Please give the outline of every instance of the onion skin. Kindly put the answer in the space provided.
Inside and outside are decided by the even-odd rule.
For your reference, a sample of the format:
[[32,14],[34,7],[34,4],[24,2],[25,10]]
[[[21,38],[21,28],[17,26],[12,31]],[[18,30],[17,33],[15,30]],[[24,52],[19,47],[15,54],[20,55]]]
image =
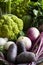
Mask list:
[[34,27],[31,27],[31,28],[27,30],[27,36],[33,41],[34,41],[39,37],[40,33],[38,29]]

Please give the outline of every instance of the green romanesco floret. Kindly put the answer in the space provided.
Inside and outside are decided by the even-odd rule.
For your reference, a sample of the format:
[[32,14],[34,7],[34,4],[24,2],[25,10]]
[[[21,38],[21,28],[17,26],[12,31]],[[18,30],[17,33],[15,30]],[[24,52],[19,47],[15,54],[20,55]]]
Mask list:
[[21,30],[22,32],[23,26],[23,21],[21,19],[14,15],[10,14],[4,14],[6,15],[2,15],[0,19],[0,37],[6,37],[11,40],[14,40],[12,39],[16,40],[18,35],[20,32]]

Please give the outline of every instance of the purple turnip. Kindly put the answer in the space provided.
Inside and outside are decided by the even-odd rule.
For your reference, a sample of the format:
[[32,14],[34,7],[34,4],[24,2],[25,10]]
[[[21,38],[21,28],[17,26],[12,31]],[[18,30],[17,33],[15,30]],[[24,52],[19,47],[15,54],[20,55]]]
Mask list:
[[38,29],[34,27],[31,27],[31,28],[27,30],[27,36],[33,41],[34,41],[39,37],[40,33]]
[[32,44],[31,40],[27,37],[23,36],[20,36],[17,41],[18,42],[23,42],[21,43],[25,46],[26,50],[29,50],[31,48]]

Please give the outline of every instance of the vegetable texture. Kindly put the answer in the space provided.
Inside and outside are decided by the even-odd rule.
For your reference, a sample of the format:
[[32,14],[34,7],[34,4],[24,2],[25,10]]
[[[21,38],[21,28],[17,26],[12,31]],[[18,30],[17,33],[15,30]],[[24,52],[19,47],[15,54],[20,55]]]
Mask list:
[[22,52],[26,51],[26,49],[23,43],[23,42],[20,41],[20,42],[15,43],[17,44],[18,55],[19,54]]
[[27,35],[32,41],[34,41],[39,37],[40,33],[38,29],[34,27],[31,27],[29,30],[28,28]]
[[23,28],[23,21],[16,16],[11,14],[4,14],[6,15],[2,15],[0,19],[0,37],[6,37],[11,40],[16,40],[18,35]]
[[8,40],[7,38],[0,38],[0,46],[1,46],[5,45]]
[[4,46],[8,40],[8,38],[0,38],[0,51],[2,52],[4,48]]
[[[38,14],[32,25],[33,27],[37,27],[40,31],[41,32],[43,32],[43,14],[41,15],[38,16]],[[42,12],[41,11],[41,13],[42,13]]]
[[9,63],[4,59],[0,58],[0,64],[3,65],[9,65]]
[[13,63],[15,62],[15,59],[17,55],[17,47],[15,43],[11,45],[10,46],[8,50],[7,56],[7,60]]
[[7,50],[9,49],[10,45],[14,44],[14,42],[13,41],[9,41],[5,43],[7,44],[4,45],[4,49]]
[[42,61],[43,63],[43,32],[42,32],[36,42],[33,46],[32,51],[33,52],[36,54],[36,65],[41,63]]
[[21,18],[25,15],[28,14],[28,4],[29,0],[12,0],[11,11],[12,9],[11,13],[16,15]]
[[1,56],[4,60],[4,55],[1,51],[0,53],[0,58]]
[[16,61],[17,65],[19,63],[29,63],[33,61],[36,61],[35,56],[35,54],[31,52],[23,52],[17,56]]
[[29,50],[31,48],[32,44],[31,40],[27,37],[23,36],[20,36],[17,41],[18,42],[23,42],[21,43],[25,46],[26,50]]
[[[5,44],[5,46],[3,41],[1,38],[2,42],[0,44],[0,65],[25,65],[23,64],[28,65],[39,65],[40,62],[43,62],[43,0],[0,0],[0,39],[1,37],[4,38],[8,38],[9,42],[8,40]],[[26,31],[30,28],[32,27],[36,27],[34,30],[32,29],[31,33],[28,33],[27,36],[29,37],[26,37],[26,32],[28,32],[30,31]],[[24,36],[20,38],[19,36]],[[14,42],[15,40],[16,44]],[[3,46],[4,44],[4,48]],[[18,39],[20,40],[17,40]],[[15,62],[16,61],[18,62]]]
[[30,15],[26,15],[22,17],[23,23],[24,23],[23,30],[26,31],[27,31],[27,29],[32,25],[30,24],[32,21],[32,19]]

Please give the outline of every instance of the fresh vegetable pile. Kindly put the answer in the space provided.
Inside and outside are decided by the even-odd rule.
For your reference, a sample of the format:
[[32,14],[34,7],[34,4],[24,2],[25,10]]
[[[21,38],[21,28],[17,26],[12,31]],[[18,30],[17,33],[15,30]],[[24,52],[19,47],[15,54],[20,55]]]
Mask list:
[[33,27],[27,30],[28,35],[27,33],[26,35],[28,36],[23,36],[17,37],[19,38],[15,41],[17,42],[11,41],[7,38],[0,38],[0,61],[2,65],[4,64],[5,65],[14,65],[18,64],[16,65],[20,64],[24,64],[29,65],[27,64],[34,65],[32,64],[36,65],[40,63],[41,62],[43,62],[43,32],[40,33],[38,29],[34,27]]
[[43,0],[39,1],[41,0],[8,0],[10,1],[6,0],[1,0],[3,1],[0,0],[0,65],[40,65],[41,62],[43,65]]

